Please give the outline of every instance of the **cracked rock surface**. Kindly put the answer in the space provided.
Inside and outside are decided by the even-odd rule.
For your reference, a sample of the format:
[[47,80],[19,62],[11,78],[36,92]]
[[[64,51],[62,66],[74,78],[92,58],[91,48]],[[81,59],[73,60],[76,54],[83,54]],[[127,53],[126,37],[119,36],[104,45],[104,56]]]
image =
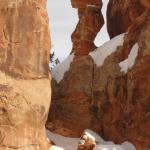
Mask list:
[[50,45],[50,41],[48,25],[48,20],[46,8],[46,0],[35,0],[37,1],[29,0],[0,0],[0,150],[48,150],[50,145],[48,144],[45,133],[45,123],[46,121],[50,103],[50,77],[48,67],[49,53]]

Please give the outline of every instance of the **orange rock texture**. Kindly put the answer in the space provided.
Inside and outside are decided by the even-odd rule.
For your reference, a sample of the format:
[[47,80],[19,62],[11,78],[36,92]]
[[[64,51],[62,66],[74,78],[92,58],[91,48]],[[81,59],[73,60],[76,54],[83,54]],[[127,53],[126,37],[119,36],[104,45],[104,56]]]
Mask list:
[[107,11],[107,25],[108,31],[110,38],[116,37],[115,36],[120,34],[126,32],[128,28],[134,21],[139,15],[141,15],[144,10],[143,6],[140,4],[139,0],[124,0],[126,1],[118,0],[109,0]]
[[102,1],[101,3],[101,0],[81,0],[83,1],[79,0],[71,0],[72,6],[75,8],[86,8],[88,4],[89,5],[99,5],[97,6],[101,5]]
[[76,28],[71,37],[73,45],[72,52],[75,53],[76,56],[82,56],[86,55],[91,51],[93,51],[96,47],[94,43],[94,40],[97,34],[100,30],[104,23],[103,17],[101,11],[102,4],[101,0],[97,0],[93,1],[89,0],[88,1],[72,0],[72,5],[74,8],[78,8],[79,21]]
[[[102,66],[98,67],[93,60],[90,55],[84,55],[73,60],[68,71],[65,74],[63,79],[58,83],[53,78],[52,83],[53,90],[52,99],[52,104],[47,125],[48,129],[66,136],[79,137],[86,128],[92,129],[101,135],[106,140],[110,140],[119,143],[126,141],[132,142],[135,146],[137,150],[149,150],[150,146],[150,136],[149,132],[150,128],[150,68],[149,62],[150,58],[150,2],[147,0],[141,0],[143,9],[143,13],[134,19],[129,28],[127,34],[125,34],[123,45],[118,47],[115,52],[108,56],[105,60]],[[127,58],[134,44],[138,44],[138,55],[132,68],[128,69],[127,73],[122,72],[119,63],[123,60]],[[112,29],[114,32],[113,36],[119,34],[119,32]],[[122,9],[124,15],[124,9],[120,7],[120,12]],[[119,31],[123,32],[125,28]],[[116,24],[115,19],[113,19],[115,24]]]
[[0,150],[4,150],[8,149],[11,150],[15,149],[20,150],[48,150],[49,148],[45,133],[45,124],[49,108],[51,92],[50,94],[50,78],[48,66],[49,58],[50,43],[50,39],[48,25],[48,18],[46,8],[46,0],[35,0],[37,1],[29,0],[0,0]]

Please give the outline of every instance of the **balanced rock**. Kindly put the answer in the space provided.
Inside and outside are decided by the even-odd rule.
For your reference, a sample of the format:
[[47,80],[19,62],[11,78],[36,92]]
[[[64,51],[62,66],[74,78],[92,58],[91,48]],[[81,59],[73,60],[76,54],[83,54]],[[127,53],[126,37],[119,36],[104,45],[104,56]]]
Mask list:
[[72,6],[76,8],[78,8],[79,21],[76,28],[71,37],[73,45],[72,52],[73,54],[74,52],[76,56],[81,56],[86,55],[91,51],[93,51],[96,47],[94,43],[94,40],[97,34],[100,30],[104,23],[103,17],[101,11],[102,3],[100,0],[98,1],[72,1]]

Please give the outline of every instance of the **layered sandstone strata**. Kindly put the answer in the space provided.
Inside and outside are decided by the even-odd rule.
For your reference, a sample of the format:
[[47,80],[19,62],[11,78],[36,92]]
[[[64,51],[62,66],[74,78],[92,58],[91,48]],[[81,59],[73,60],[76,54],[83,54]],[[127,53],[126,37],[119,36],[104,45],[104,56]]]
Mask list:
[[72,5],[74,8],[78,8],[79,21],[76,28],[71,37],[73,45],[72,52],[76,54],[74,55],[81,56],[86,55],[91,51],[93,51],[96,47],[94,43],[94,40],[97,34],[100,30],[104,23],[103,17],[101,11],[102,4],[101,0],[89,1],[79,1],[72,0]]
[[45,130],[45,124],[49,108],[50,100],[50,77],[48,67],[49,58],[50,42],[49,32],[48,25],[48,18],[46,8],[46,0],[39,0],[35,1],[31,0],[0,0],[0,150],[4,150],[8,149],[11,150],[15,149],[22,150],[48,150],[49,146],[46,139]]

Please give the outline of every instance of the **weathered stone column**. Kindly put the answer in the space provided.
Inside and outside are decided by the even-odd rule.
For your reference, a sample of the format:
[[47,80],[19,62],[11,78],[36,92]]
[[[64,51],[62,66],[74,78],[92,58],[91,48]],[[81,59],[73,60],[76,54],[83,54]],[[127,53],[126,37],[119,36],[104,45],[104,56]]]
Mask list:
[[15,149],[20,150],[48,150],[48,144],[45,133],[45,124],[50,103],[50,78],[48,64],[49,60],[50,40],[48,25],[48,18],[46,8],[46,0],[0,0],[0,150],[11,150]]
[[73,33],[71,37],[73,45],[72,52],[74,52],[76,56],[81,56],[88,55],[89,52],[94,50],[96,47],[94,43],[94,40],[97,34],[100,30],[104,23],[104,20],[101,12],[102,2],[101,0],[82,0],[84,1],[78,0],[72,0],[72,7],[77,8],[78,8],[78,11],[79,21],[74,32]]

